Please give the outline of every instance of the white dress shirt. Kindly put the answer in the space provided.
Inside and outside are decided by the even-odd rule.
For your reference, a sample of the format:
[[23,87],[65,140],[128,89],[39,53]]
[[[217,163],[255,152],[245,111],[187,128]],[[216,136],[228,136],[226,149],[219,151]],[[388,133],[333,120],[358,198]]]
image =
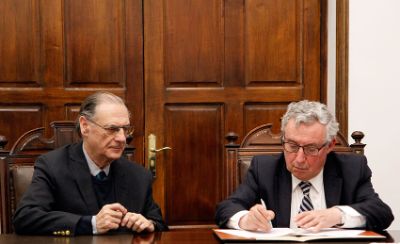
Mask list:
[[[323,177],[323,169],[316,177],[309,180],[312,185],[310,189],[310,196],[314,209],[315,210],[326,209],[326,204],[324,188]],[[334,206],[339,208],[343,212],[344,216],[344,224],[340,227],[345,228],[354,228],[358,227],[360,228],[365,227],[366,223],[366,218],[353,208],[349,206]],[[292,194],[291,209],[290,228],[297,228],[297,225],[293,222],[293,217],[298,214],[298,213],[303,196],[303,193],[301,189],[298,184],[302,181],[292,175]],[[239,226],[239,222],[240,218],[247,214],[250,211],[246,210],[238,212],[231,217],[227,223],[227,227],[235,229],[241,229]]]
[[[85,150],[84,146],[82,145],[83,150],[85,158],[89,168],[90,172],[92,176],[96,176],[100,171],[104,171],[107,176],[108,176],[110,169],[110,164],[109,164],[105,167],[102,169],[96,165],[92,159],[89,156]],[[92,216],[91,221],[93,232],[93,234],[97,234],[96,221],[96,215]]]

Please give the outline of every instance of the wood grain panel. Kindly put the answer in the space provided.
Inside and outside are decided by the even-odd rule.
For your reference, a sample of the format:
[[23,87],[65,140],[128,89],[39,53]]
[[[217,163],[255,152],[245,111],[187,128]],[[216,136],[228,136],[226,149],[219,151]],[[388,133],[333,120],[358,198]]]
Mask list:
[[321,12],[320,0],[305,0],[304,3],[303,20],[304,24],[303,37],[303,45],[304,49],[303,60],[303,76],[305,89],[304,90],[304,98],[306,99],[319,101],[321,96],[321,80],[326,79],[326,77],[321,77],[321,69],[315,69],[315,67],[320,65],[321,59],[321,26],[320,22],[321,16]]
[[251,1],[245,1],[245,12],[246,16],[245,31],[245,37],[246,43],[245,47],[246,59],[246,85],[254,82],[267,84],[273,82],[293,82],[298,81],[299,48],[301,44],[298,33],[299,15],[299,1],[293,2],[293,0],[267,1],[263,0],[255,0]]
[[272,131],[275,133],[280,133],[281,119],[287,108],[288,103],[247,103],[244,107],[244,130],[246,135],[249,131],[262,124],[269,123],[273,123]]
[[243,86],[245,66],[244,68],[244,42],[245,44],[244,35],[244,27],[245,23],[244,19],[245,15],[244,10],[244,0],[225,0],[224,13],[224,24],[225,38],[224,49],[225,55],[224,66],[225,70],[224,77],[224,87],[238,87]]
[[64,87],[65,77],[64,78],[65,66],[64,28],[63,23],[64,19],[63,10],[63,1],[40,1],[40,27],[40,43],[41,49],[40,54],[41,59],[40,64],[41,66],[40,75],[46,88],[57,88]]
[[8,144],[6,145],[6,149],[9,150],[19,137],[24,133],[30,130],[35,128],[42,127],[44,110],[42,105],[31,104],[15,105],[0,104],[0,135],[4,135],[8,140]]
[[165,52],[166,80],[169,85],[182,86],[216,86],[221,84],[222,56],[223,52],[222,47],[223,42],[222,35],[222,26],[221,1],[211,0],[169,0],[165,2]]
[[104,86],[108,87],[124,85],[125,77],[124,52],[125,54],[124,41],[125,7],[123,0],[87,0],[85,1],[64,1],[65,15],[66,69],[66,74],[67,86]]
[[223,112],[223,106],[216,104],[207,104],[203,105],[167,105],[166,110],[166,145],[171,146],[172,150],[166,153],[168,159],[167,162],[174,162],[166,165],[166,174],[165,179],[167,200],[166,205],[166,218],[169,225],[212,223],[213,221],[216,203],[219,201],[222,195],[222,171],[223,157],[220,149],[223,145],[222,136]]
[[65,107],[65,116],[66,120],[75,121],[77,118],[79,114],[80,106],[80,104],[67,104]]
[[21,5],[21,1],[9,0],[2,0],[0,3],[0,64],[0,87],[8,86],[12,87],[27,86],[39,86],[40,84],[38,77],[39,58],[38,27],[38,10],[37,1],[25,1]]

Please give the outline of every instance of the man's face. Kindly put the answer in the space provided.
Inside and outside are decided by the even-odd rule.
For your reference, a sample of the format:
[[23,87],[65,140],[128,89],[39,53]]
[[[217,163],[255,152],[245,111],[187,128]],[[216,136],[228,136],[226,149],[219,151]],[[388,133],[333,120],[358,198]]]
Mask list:
[[305,124],[301,123],[297,128],[294,119],[290,119],[285,128],[284,138],[285,142],[295,143],[301,146],[313,146],[319,148],[322,146],[317,155],[306,155],[302,147],[296,152],[292,152],[284,151],[284,155],[287,169],[297,178],[301,180],[308,180],[316,176],[323,169],[327,155],[332,150],[335,145],[335,140],[334,140],[325,146],[323,146],[326,142],[326,127],[318,122],[310,124]]
[[103,167],[112,161],[120,158],[124,150],[126,143],[126,137],[122,128],[114,132],[103,128],[126,126],[130,124],[128,112],[124,105],[111,103],[101,103],[96,108],[95,115],[92,119],[92,121],[83,116],[80,119],[81,131],[84,142],[84,146],[90,157],[99,167]]

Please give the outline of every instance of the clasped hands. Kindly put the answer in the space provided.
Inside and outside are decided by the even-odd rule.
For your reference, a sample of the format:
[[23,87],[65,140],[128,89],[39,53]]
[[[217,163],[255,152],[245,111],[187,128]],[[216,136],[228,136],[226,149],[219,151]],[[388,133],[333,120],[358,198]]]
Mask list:
[[134,231],[139,232],[145,231],[152,232],[156,229],[155,228],[153,221],[146,219],[143,215],[135,213],[129,212],[128,213],[127,209],[118,203],[111,203],[113,204],[104,205],[96,216],[96,227],[99,234],[105,233],[112,229],[117,229],[120,227],[125,227]]
[[[328,228],[336,225],[341,223],[341,211],[336,207],[326,209],[309,211],[300,213],[295,216],[293,220],[299,228],[311,230],[316,232],[324,228]],[[260,204],[257,204],[250,208],[248,213],[240,218],[239,223],[239,227],[244,230],[257,231],[267,232],[272,229],[271,220],[275,218],[275,214],[272,210],[268,210]]]

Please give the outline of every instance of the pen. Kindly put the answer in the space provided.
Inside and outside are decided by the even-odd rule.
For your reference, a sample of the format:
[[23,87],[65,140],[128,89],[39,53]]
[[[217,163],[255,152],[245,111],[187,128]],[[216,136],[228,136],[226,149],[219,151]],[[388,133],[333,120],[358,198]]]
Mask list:
[[260,199],[262,207],[263,206],[266,210],[267,208],[267,207],[263,199]]
[[[262,206],[266,209],[267,209],[267,207],[264,200],[261,198],[260,201]],[[271,226],[272,227],[273,227],[272,224],[271,220],[269,221]]]

